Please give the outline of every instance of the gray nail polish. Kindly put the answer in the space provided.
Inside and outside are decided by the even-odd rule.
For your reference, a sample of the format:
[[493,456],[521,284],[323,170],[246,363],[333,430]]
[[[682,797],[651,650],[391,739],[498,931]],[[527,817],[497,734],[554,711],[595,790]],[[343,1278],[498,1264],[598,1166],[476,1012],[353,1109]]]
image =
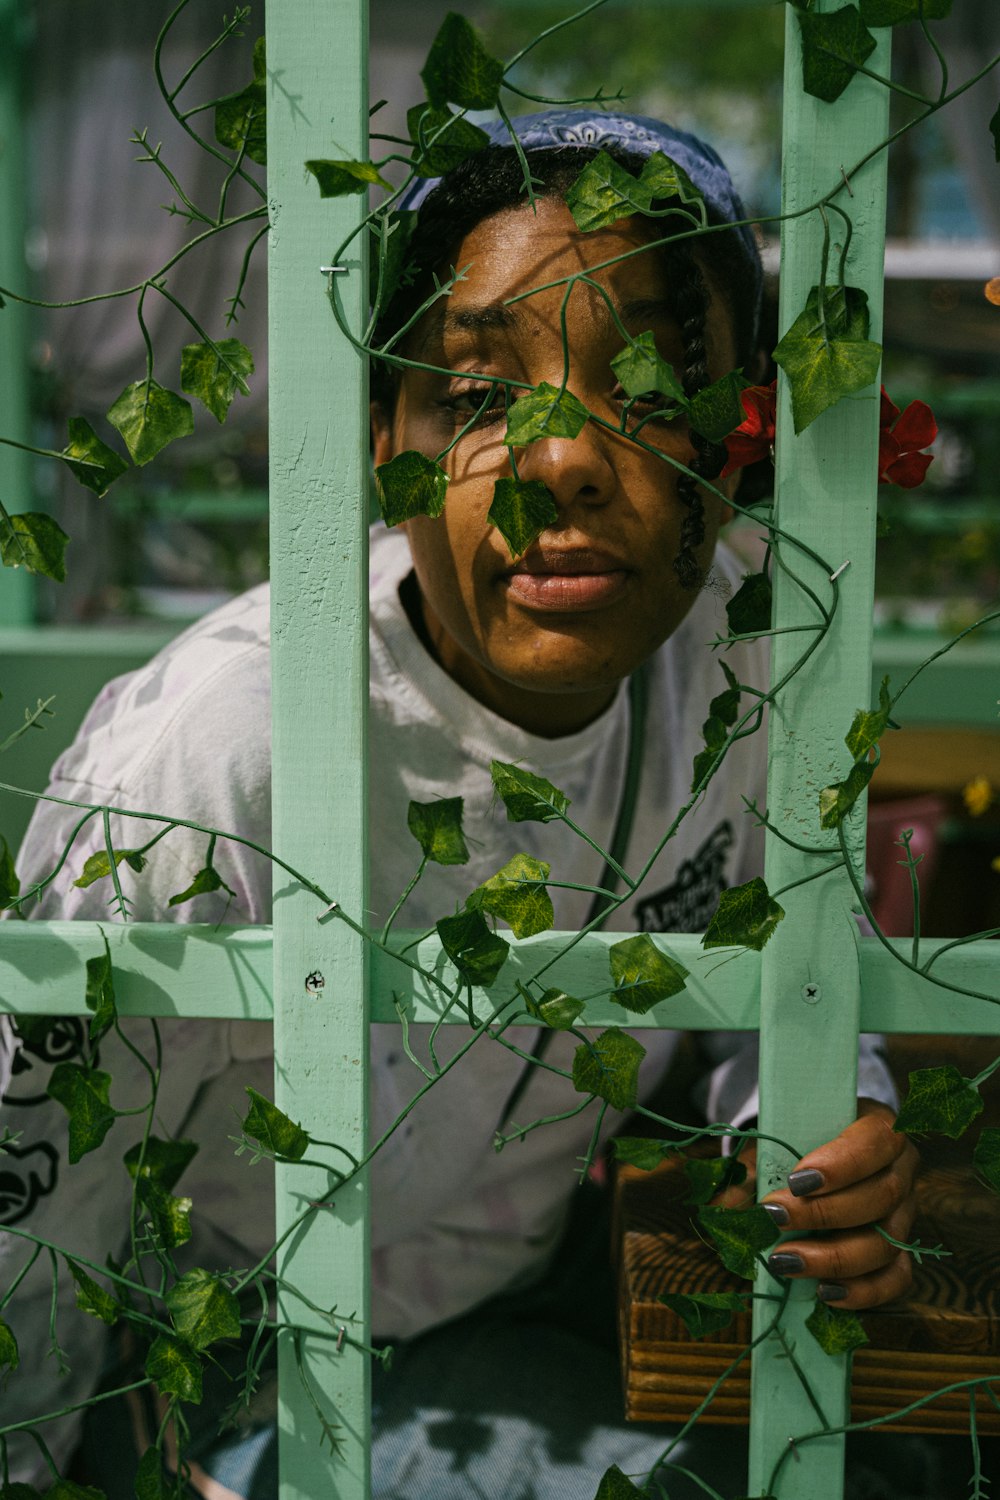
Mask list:
[[794,1274],[804,1270],[804,1263],[801,1256],[795,1252],[777,1251],[769,1256],[767,1263],[769,1269],[778,1276],[784,1276]]
[[787,1179],[788,1187],[795,1197],[801,1197],[818,1190],[824,1186],[825,1180],[823,1173],[816,1169],[800,1169],[790,1173]]
[[830,1283],[819,1283],[817,1287],[817,1297],[826,1302],[834,1302],[844,1299],[848,1294],[848,1289],[840,1284]]
[[769,1215],[774,1223],[778,1227],[785,1227],[789,1222],[789,1214],[786,1208],[780,1204],[772,1203],[764,1203],[760,1205]]

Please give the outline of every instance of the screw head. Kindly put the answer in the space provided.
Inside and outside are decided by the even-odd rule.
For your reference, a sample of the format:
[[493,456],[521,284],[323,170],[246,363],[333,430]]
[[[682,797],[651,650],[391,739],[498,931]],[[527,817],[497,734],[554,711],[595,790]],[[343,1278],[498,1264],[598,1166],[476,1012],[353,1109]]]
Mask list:
[[801,992],[801,997],[807,1004],[815,1004],[819,1002],[822,997],[822,990],[820,985],[814,982],[810,982],[803,986]]
[[316,970],[306,976],[304,983],[307,993],[313,996],[317,995],[321,989],[325,986],[325,979],[323,975],[320,971]]

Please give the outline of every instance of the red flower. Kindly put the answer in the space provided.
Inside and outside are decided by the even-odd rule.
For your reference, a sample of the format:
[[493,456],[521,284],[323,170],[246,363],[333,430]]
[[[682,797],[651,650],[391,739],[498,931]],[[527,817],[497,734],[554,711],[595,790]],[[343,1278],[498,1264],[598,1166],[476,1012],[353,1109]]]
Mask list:
[[723,478],[743,467],[771,456],[775,437],[776,381],[768,386],[752,386],[740,391],[740,398],[746,417],[745,421],[724,439],[729,457],[719,477]]
[[919,451],[932,443],[937,435],[937,424],[928,405],[918,400],[912,401],[901,414],[882,386],[881,393],[878,475],[880,484],[895,484],[904,488],[913,488],[922,484],[933,456]]

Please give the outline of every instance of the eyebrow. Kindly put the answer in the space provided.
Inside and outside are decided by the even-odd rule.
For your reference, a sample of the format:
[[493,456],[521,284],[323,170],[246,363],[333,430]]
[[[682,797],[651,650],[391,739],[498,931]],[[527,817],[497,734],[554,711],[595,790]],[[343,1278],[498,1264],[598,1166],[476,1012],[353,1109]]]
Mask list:
[[663,297],[633,299],[624,302],[619,311],[619,315],[626,324],[648,324],[654,321],[677,323],[677,310]]
[[422,354],[433,341],[453,332],[512,331],[525,323],[525,315],[518,309],[510,308],[497,302],[454,309],[437,305],[418,344],[418,353]]

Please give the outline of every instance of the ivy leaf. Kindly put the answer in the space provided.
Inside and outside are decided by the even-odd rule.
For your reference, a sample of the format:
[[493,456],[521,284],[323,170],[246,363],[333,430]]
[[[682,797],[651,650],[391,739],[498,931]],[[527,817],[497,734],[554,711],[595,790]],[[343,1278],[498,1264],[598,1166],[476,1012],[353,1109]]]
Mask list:
[[101,440],[87,421],[80,417],[69,418],[68,427],[69,440],[63,451],[63,456],[67,466],[80,482],[99,496],[103,496],[114,481],[128,469],[129,465],[117,452]]
[[197,872],[190,886],[169,898],[168,905],[172,907],[182,904],[200,895],[212,893],[223,888],[233,900],[237,897],[235,891],[226,884],[213,866],[207,866]]
[[647,1492],[638,1488],[620,1469],[617,1465],[612,1465],[602,1477],[594,1500],[643,1500]]
[[773,356],[788,378],[791,390],[794,429],[798,435],[823,412],[845,396],[864,389],[877,378],[882,347],[868,339],[869,317],[866,292],[854,287],[825,287],[821,298],[820,287],[811,288],[805,307],[779,343]]
[[137,1467],[134,1482],[135,1500],[170,1500],[171,1490],[166,1480],[159,1451],[155,1446],[150,1446],[143,1455]]
[[738,714],[741,695],[740,689],[737,687],[728,689],[711,700],[710,707],[710,718],[717,720],[726,729],[735,724]]
[[784,909],[770,896],[766,883],[761,877],[754,877],[750,881],[722,892],[717,909],[710,921],[702,938],[702,945],[707,948],[738,945],[761,951],[773,934],[779,921],[785,916]]
[[12,854],[6,839],[0,834],[0,910],[4,909],[20,896],[20,881],[16,871]]
[[44,1500],[108,1500],[103,1490],[87,1485],[78,1484],[70,1479],[61,1478],[46,1491]]
[[742,1184],[747,1178],[747,1168],[737,1156],[719,1156],[706,1159],[690,1158],[684,1161],[684,1169],[690,1188],[684,1202],[693,1205],[708,1204],[715,1195],[732,1185]]
[[[155,1136],[149,1136],[144,1154],[138,1142],[127,1150],[123,1158],[124,1164],[131,1178],[152,1181],[167,1191],[173,1188],[199,1149],[198,1144],[190,1140],[164,1140]],[[140,1156],[143,1164],[140,1169]]]
[[571,1028],[584,1009],[584,1002],[555,987],[546,989],[539,1000],[535,1000],[523,986],[517,985],[528,1013],[554,1030],[566,1030]]
[[846,1354],[870,1341],[857,1315],[849,1311],[835,1309],[825,1302],[817,1299],[813,1311],[805,1321],[805,1326],[825,1353],[832,1356]]
[[639,1066],[647,1052],[634,1037],[613,1027],[604,1032],[592,1042],[581,1044],[574,1053],[572,1076],[574,1088],[581,1093],[595,1094],[620,1111],[633,1107],[637,1101]]
[[849,5],[823,15],[812,11],[798,11],[798,18],[802,37],[803,59],[803,87],[806,93],[828,102],[834,102],[846,88],[855,74],[856,68],[864,63],[876,46],[875,39],[867,29],[856,6]]
[[973,1164],[989,1187],[1000,1193],[1000,1128],[986,1127],[981,1132],[973,1154]]
[[758,1203],[747,1209],[733,1209],[711,1206],[700,1207],[698,1218],[702,1226],[710,1236],[724,1265],[735,1274],[753,1279],[757,1254],[769,1248],[779,1237],[780,1232],[765,1209]]
[[711,442],[718,443],[746,420],[746,413],[740,399],[740,392],[752,384],[738,371],[731,371],[720,379],[705,387],[692,398],[688,410],[689,424],[700,434]]
[[889,676],[882,679],[879,691],[879,708],[875,710],[858,709],[850,728],[844,742],[855,761],[865,758],[870,750],[876,745],[888,727],[891,706],[888,692]]
[[114,1023],[117,1017],[110,950],[105,936],[102,931],[105,952],[86,961],[86,980],[85,1005],[94,1014],[89,1029],[89,1038],[92,1044],[98,1042]]
[[274,1104],[250,1086],[246,1086],[245,1090],[251,1100],[251,1106],[240,1127],[245,1134],[257,1140],[266,1150],[283,1159],[294,1161],[301,1159],[310,1143],[310,1135],[299,1125],[294,1122]]
[[145,1363],[144,1372],[156,1385],[160,1394],[166,1396],[176,1396],[182,1400],[197,1404],[202,1400],[202,1363],[195,1351],[179,1340],[167,1335],[161,1335],[151,1344]]
[[744,1294],[737,1292],[687,1294],[675,1293],[660,1294],[656,1300],[667,1307],[681,1318],[689,1334],[696,1339],[728,1327],[731,1323],[736,1312],[742,1311],[745,1307]]
[[239,153],[246,142],[244,155],[260,165],[266,165],[267,157],[266,126],[266,89],[264,63],[264,37],[257,39],[254,50],[254,79],[243,89],[220,100],[216,106],[214,120],[215,136],[218,143]]
[[545,484],[539,481],[525,481],[509,477],[502,477],[495,482],[492,502],[487,517],[488,522],[497,527],[504,539],[513,558],[520,557],[545,529],[558,519],[559,512],[551,492]]
[[583,169],[566,194],[566,202],[579,231],[589,232],[606,227],[634,213],[644,213],[649,210],[653,197],[652,187],[648,183],[634,177],[602,149]]
[[201,1268],[196,1268],[187,1273],[167,1292],[164,1300],[178,1334],[192,1349],[200,1351],[219,1340],[240,1337],[241,1328],[238,1299],[219,1276]]
[[877,27],[889,26],[918,18],[922,15],[925,20],[942,19],[950,15],[952,0],[859,0],[860,16],[865,25]]
[[443,865],[461,865],[467,863],[470,856],[464,837],[462,824],[464,800],[460,797],[442,799],[429,803],[409,802],[407,820],[409,831],[418,842],[425,857],[435,863]]
[[489,135],[464,117],[453,114],[447,107],[437,108],[428,103],[420,103],[407,111],[407,129],[414,146],[413,169],[420,177],[435,177],[445,175],[489,143]]
[[702,781],[717,760],[719,752],[717,748],[707,748],[696,754],[693,764],[692,779],[690,789],[692,793],[697,791]]
[[[683,168],[659,149],[647,159],[641,171],[639,181],[643,187],[650,189],[652,200],[672,198],[676,197],[686,204],[703,206],[703,196]],[[701,220],[704,225],[706,217],[702,206]]]
[[190,1213],[193,1205],[191,1197],[175,1196],[154,1181],[143,1178],[138,1183],[137,1198],[149,1215],[153,1227],[165,1248],[173,1249],[187,1242],[191,1237]]
[[616,1161],[633,1166],[642,1171],[653,1171],[668,1157],[676,1153],[676,1147],[666,1141],[650,1138],[618,1137],[613,1140]]
[[500,871],[474,890],[466,900],[466,909],[483,910],[507,922],[518,940],[552,928],[555,922],[553,905],[544,884],[550,873],[550,865],[523,853],[513,855]]
[[730,630],[733,635],[760,635],[771,628],[772,592],[770,581],[765,573],[744,575],[739,590],[726,605],[726,613]]
[[69,1162],[74,1165],[86,1154],[100,1146],[114,1122],[116,1114],[109,1101],[111,1077],[108,1073],[61,1061],[54,1067],[48,1083],[47,1093],[67,1110],[69,1117]]
[[19,1351],[15,1335],[7,1323],[0,1318],[0,1369],[16,1370],[19,1365]]
[[87,1274],[70,1258],[66,1256],[66,1261],[76,1286],[76,1304],[79,1309],[92,1315],[109,1326],[115,1326],[121,1311],[120,1303]]
[[508,822],[530,821],[546,822],[564,814],[569,805],[569,799],[549,781],[513,764],[493,760],[490,767],[493,786],[496,794],[505,804]]
[[[82,874],[73,883],[75,887],[86,888],[97,881],[110,875],[111,871],[111,862],[106,850],[101,850],[89,856],[85,862]],[[113,850],[115,866],[120,866],[123,861],[136,873],[141,873],[148,862],[146,858],[136,850],[131,849]]]
[[311,159],[305,162],[305,167],[316,179],[323,199],[364,193],[372,183],[392,192],[391,185],[379,172],[371,161]]
[[189,402],[153,381],[139,380],[126,387],[107,414],[107,419],[121,434],[136,465],[145,465],[172,441],[191,434],[194,430],[192,409]]
[[502,441],[508,446],[524,446],[541,439],[550,438],[574,439],[585,425],[589,414],[585,405],[568,390],[561,390],[547,382],[541,382],[536,388],[517,399],[508,412],[506,433]]
[[376,467],[374,473],[381,514],[386,526],[391,527],[420,515],[438,517],[444,508],[449,476],[435,461],[414,450],[407,450],[397,455],[387,463]]
[[875,763],[867,760],[861,760],[856,762],[844,780],[822,789],[819,795],[820,823],[822,828],[837,828],[851,810],[871,779],[875,769]]
[[488,987],[494,983],[509,953],[509,944],[490,929],[481,912],[473,910],[460,912],[453,916],[440,919],[436,926],[442,945],[464,981],[474,985]]
[[43,1497],[40,1491],[30,1485],[14,1481],[4,1485],[0,1485],[0,1500],[47,1500],[47,1496]]
[[468,109],[487,110],[496,107],[505,65],[486,50],[477,32],[465,17],[449,11],[439,28],[420,74],[430,103],[438,110],[450,102]]
[[643,932],[614,944],[608,950],[610,968],[615,987],[610,995],[610,999],[632,1013],[643,1014],[660,1001],[679,993],[684,989],[688,971],[677,961],[657,947],[648,933]]
[[54,519],[44,513],[30,512],[11,515],[0,513],[0,562],[7,567],[17,568],[23,566],[30,572],[43,575],[59,582],[65,581],[65,549],[70,539]]
[[665,361],[658,351],[652,331],[646,331],[637,336],[611,360],[611,369],[628,397],[637,397],[653,393],[659,393],[686,406],[687,402],[681,383],[672,367]]
[[896,1117],[894,1130],[910,1134],[937,1133],[957,1140],[984,1108],[984,1103],[979,1093],[952,1064],[916,1070],[909,1074],[909,1089]]
[[220,424],[224,422],[237,390],[246,397],[250,394],[246,377],[254,372],[254,361],[250,350],[237,338],[218,340],[215,345],[204,343],[186,345],[182,350],[181,365],[181,387],[184,392],[199,399],[217,419]]

